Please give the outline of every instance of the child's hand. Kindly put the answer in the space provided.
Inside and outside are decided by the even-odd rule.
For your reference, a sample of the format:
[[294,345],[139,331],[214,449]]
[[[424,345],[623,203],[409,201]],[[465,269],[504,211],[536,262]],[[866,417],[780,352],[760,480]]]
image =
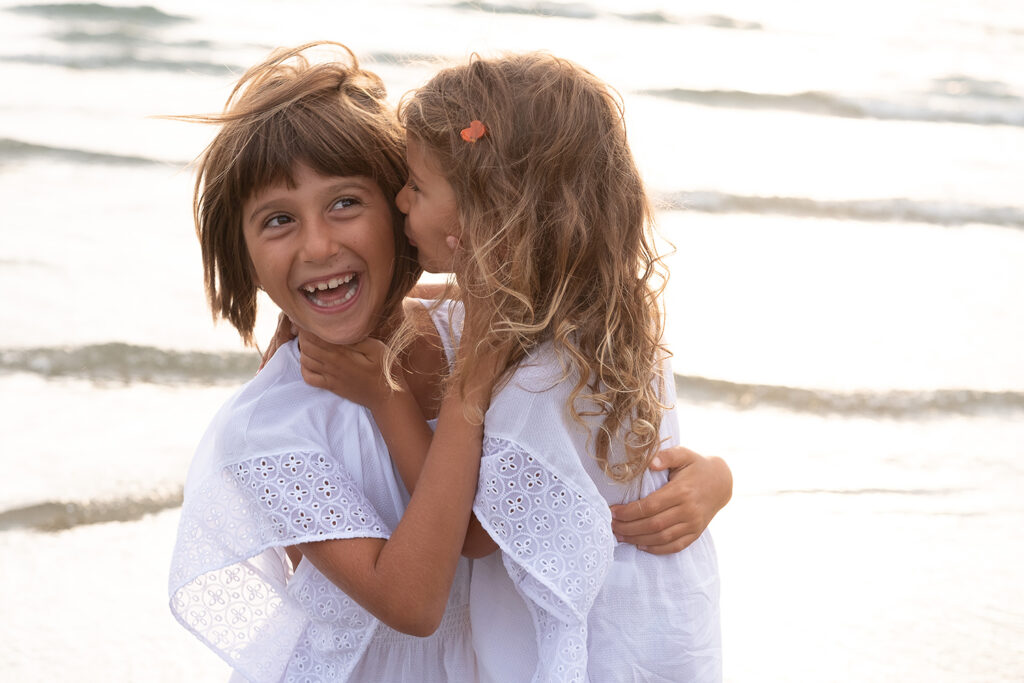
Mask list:
[[[488,409],[496,382],[500,379],[507,365],[507,354],[492,351],[481,354],[477,359],[477,364],[473,369],[471,376],[467,377],[463,389],[463,399],[471,414],[477,412],[481,418]],[[456,365],[461,361],[457,354]]]
[[650,469],[655,470],[671,469],[670,481],[648,496],[628,504],[611,506],[613,518],[612,529],[619,540],[636,545],[641,549],[654,554],[667,554],[681,551],[701,535],[717,512],[730,500],[732,492],[732,474],[726,463],[719,458],[707,458],[681,446],[660,451],[655,457]]
[[290,320],[284,313],[280,313],[277,327],[274,334],[267,348],[262,355],[260,364],[257,372],[263,368],[274,354],[278,348],[289,341],[297,335],[297,330]]
[[[375,410],[394,393],[384,377],[383,361],[385,345],[376,339],[368,338],[355,344],[347,345],[331,344],[301,329],[298,334],[302,375],[305,381],[312,386],[329,390],[349,400]],[[398,377],[399,382],[403,382],[402,378]]]

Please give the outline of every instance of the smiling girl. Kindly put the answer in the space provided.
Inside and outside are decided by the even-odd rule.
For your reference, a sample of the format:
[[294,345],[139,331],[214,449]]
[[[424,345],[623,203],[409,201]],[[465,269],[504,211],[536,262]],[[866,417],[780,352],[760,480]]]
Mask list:
[[[477,677],[469,633],[467,560],[460,560],[476,481],[483,428],[464,419],[468,410],[485,407],[492,379],[481,376],[476,395],[450,395],[440,404],[429,380],[448,367],[428,318],[405,354],[421,378],[393,394],[388,406],[418,418],[393,430],[387,408],[375,416],[395,436],[387,443],[367,409],[304,383],[295,341],[282,346],[262,371],[223,406],[202,439],[189,472],[170,578],[171,609],[178,620],[248,680],[472,681]],[[335,62],[311,65],[301,47],[274,55],[242,76],[221,116],[200,117],[221,127],[199,163],[194,211],[212,312],[230,321],[246,341],[251,342],[259,288],[302,330],[339,345],[385,336],[404,320],[403,298],[420,273],[392,199],[404,182],[403,140],[378,77],[361,69],[347,49]],[[434,436],[426,460],[393,464],[387,449],[426,448],[432,436],[423,414],[448,418]]]
[[[479,677],[469,627],[469,563],[458,555],[480,557],[496,547],[470,514],[481,452],[482,426],[465,416],[484,413],[503,364],[496,355],[479,354],[473,380],[440,399],[441,377],[459,366],[446,306],[433,309],[403,298],[421,273],[393,198],[405,184],[404,140],[377,76],[360,69],[347,48],[336,61],[313,65],[306,58],[310,45],[280,52],[242,76],[221,116],[187,117],[221,126],[199,163],[195,210],[210,307],[251,343],[260,288],[299,329],[300,339],[283,344],[260,372],[222,407],[203,437],[189,471],[170,579],[171,608],[177,619],[249,681],[476,681]],[[673,552],[693,539],[728,498],[731,480],[702,497],[688,493],[722,481],[720,462],[677,449],[661,455],[670,463],[684,456],[687,467],[672,483],[620,512],[623,535],[652,543],[651,552]],[[344,388],[349,400],[312,386],[331,374],[317,374],[308,363],[319,352],[343,356],[363,374]],[[410,327],[393,389],[380,369],[381,339]],[[431,269],[434,246],[423,240],[420,253]],[[433,439],[425,418],[442,420]]]
[[[461,352],[448,395],[472,392],[478,375],[487,374],[496,353],[508,366],[484,416],[484,447],[474,515],[499,552],[474,562],[470,595],[474,647],[482,681],[506,683],[533,681],[686,681],[717,683],[722,677],[717,559],[710,535],[701,528],[681,552],[655,555],[614,539],[609,508],[640,498],[666,483],[666,473],[649,468],[660,447],[680,441],[672,400],[672,376],[662,338],[658,256],[650,236],[651,211],[626,138],[622,107],[607,85],[575,64],[540,52],[492,59],[473,57],[468,64],[443,70],[402,102],[400,116],[406,127],[410,179],[396,199],[424,269],[454,272],[461,292],[450,342]],[[340,363],[315,364],[324,385],[347,395],[351,388]],[[316,346],[308,354],[324,358]]]

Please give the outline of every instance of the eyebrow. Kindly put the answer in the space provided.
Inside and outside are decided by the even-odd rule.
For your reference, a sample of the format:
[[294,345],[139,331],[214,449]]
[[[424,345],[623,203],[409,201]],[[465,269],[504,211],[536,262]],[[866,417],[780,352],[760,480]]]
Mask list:
[[[342,180],[326,187],[325,191],[331,194],[345,190],[352,189],[367,192],[371,191],[370,179],[364,179],[360,177],[346,177]],[[251,221],[255,219],[257,215],[264,211],[277,200],[274,198],[262,203],[255,208],[248,217],[247,221]]]

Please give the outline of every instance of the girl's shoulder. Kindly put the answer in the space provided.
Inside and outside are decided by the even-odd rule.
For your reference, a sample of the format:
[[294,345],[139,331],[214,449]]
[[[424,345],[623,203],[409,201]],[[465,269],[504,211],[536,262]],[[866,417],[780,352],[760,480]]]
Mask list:
[[454,355],[460,341],[465,312],[461,301],[453,299],[436,299],[410,298],[405,300],[405,310],[414,322],[417,332],[436,338],[442,346],[450,364],[454,363]]
[[376,429],[367,409],[325,390],[310,386],[302,379],[297,342],[293,340],[280,347],[264,368],[229,399],[222,407],[208,430],[208,435],[217,439],[219,453],[255,456],[287,452],[336,450],[349,440],[363,441],[362,436]]

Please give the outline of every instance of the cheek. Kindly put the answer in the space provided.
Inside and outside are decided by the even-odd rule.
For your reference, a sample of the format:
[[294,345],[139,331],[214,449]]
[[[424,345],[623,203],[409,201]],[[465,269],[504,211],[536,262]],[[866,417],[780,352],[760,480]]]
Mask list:
[[254,254],[254,250],[250,248],[248,242],[246,242],[246,252],[247,270],[254,283],[257,288],[262,288],[263,284],[260,274],[260,270],[257,268],[256,264],[259,258],[259,253]]

